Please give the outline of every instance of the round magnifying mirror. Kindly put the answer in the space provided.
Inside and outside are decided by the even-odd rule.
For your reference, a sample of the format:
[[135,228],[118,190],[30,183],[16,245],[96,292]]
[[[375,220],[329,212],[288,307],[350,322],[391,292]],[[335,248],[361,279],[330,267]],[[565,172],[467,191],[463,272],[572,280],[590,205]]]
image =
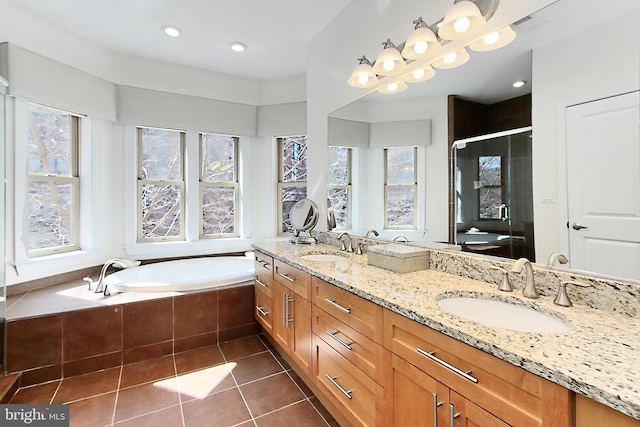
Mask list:
[[316,239],[308,234],[316,225],[318,221],[319,215],[318,207],[312,200],[304,198],[296,202],[290,209],[289,216],[292,227],[294,230],[294,237],[290,240],[295,243],[315,243]]

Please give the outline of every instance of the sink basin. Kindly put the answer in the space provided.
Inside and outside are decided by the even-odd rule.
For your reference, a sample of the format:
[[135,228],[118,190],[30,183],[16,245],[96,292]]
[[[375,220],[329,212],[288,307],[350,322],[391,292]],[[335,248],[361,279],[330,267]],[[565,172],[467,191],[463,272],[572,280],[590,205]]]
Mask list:
[[483,325],[487,326],[524,332],[543,333],[560,333],[569,331],[569,326],[559,319],[531,308],[526,307],[502,301],[484,299],[469,297],[452,297],[439,300],[437,304],[443,309],[456,315]]
[[332,254],[309,254],[298,257],[301,259],[309,261],[323,262],[327,262],[344,261],[348,260],[349,258],[340,255]]

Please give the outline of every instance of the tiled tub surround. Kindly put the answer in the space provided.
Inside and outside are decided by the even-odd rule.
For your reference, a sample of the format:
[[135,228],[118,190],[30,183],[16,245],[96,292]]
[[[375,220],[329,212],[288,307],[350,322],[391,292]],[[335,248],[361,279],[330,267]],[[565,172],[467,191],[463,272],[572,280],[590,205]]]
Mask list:
[[[366,255],[349,254],[350,260],[331,262],[319,262],[303,260],[298,257],[311,253],[338,253],[336,246],[323,244],[309,245],[297,245],[281,241],[266,241],[253,245],[263,252],[357,295],[560,385],[640,420],[640,390],[637,386],[640,376],[640,325],[637,321],[639,285],[615,282],[594,278],[588,280],[595,285],[578,293],[573,289],[567,290],[575,306],[565,309],[552,303],[560,279],[569,274],[555,269],[536,269],[536,282],[542,297],[536,300],[522,298],[522,281],[517,274],[513,274],[514,293],[502,293],[497,288],[501,275],[487,267],[494,265],[511,266],[512,261],[484,259],[455,252],[431,251],[431,269],[412,273],[400,274],[367,265]],[[508,300],[557,316],[571,326],[570,332],[558,334],[526,333],[487,327],[468,321],[442,310],[436,302],[444,295],[469,295],[492,299]],[[587,280],[587,276],[570,275],[577,280]],[[589,296],[589,291],[595,292],[596,296]]]
[[64,377],[68,377],[185,351],[257,333],[260,329],[253,316],[253,281],[230,287],[185,293],[123,293],[105,297],[87,290],[86,284],[80,281],[35,290],[24,294],[10,296],[7,301],[7,322],[6,326],[7,344],[6,367],[8,372],[22,372],[21,385],[34,384]]

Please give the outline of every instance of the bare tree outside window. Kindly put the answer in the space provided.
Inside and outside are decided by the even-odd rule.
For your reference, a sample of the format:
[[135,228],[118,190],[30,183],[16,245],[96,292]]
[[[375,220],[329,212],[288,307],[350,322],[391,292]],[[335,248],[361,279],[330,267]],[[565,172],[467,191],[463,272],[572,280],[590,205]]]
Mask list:
[[478,179],[480,186],[478,194],[479,208],[479,219],[500,219],[499,209],[502,204],[502,176],[501,172],[502,166],[502,156],[480,156],[478,159]]
[[328,192],[328,199],[334,211],[336,223],[338,229],[351,228],[351,169],[352,149],[347,147],[329,146]]
[[416,229],[416,198],[417,182],[416,157],[417,147],[398,147],[384,149],[385,163],[385,228],[390,229]]
[[279,185],[278,183],[280,201],[279,205],[280,229],[281,234],[293,232],[289,216],[289,212],[292,206],[299,200],[307,197],[307,138],[304,134],[303,136],[291,136],[278,138],[280,164]]
[[138,173],[139,219],[139,228],[138,237],[139,241],[152,240],[173,240],[182,239],[184,235],[183,225],[184,197],[183,162],[184,140],[184,133],[178,131],[148,128],[138,128],[138,141],[139,169]]
[[236,160],[238,147],[238,137],[226,135],[203,133],[200,137],[200,156],[201,162],[200,179],[202,211],[202,219],[201,236],[208,237],[228,237],[237,235],[237,218],[236,209],[238,198],[238,169]]
[[50,253],[78,249],[77,236],[78,224],[79,184],[77,159],[78,147],[78,117],[62,111],[34,104],[29,104],[29,128],[27,165],[28,179],[28,229],[27,248],[31,256],[45,255]]

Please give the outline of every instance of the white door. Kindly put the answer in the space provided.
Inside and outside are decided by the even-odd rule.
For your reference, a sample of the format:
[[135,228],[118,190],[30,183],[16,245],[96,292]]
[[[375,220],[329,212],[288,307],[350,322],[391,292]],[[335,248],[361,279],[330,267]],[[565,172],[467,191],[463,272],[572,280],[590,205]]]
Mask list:
[[640,279],[640,112],[639,108],[640,92],[632,92],[567,108],[567,170],[570,260],[572,268],[627,278]]

